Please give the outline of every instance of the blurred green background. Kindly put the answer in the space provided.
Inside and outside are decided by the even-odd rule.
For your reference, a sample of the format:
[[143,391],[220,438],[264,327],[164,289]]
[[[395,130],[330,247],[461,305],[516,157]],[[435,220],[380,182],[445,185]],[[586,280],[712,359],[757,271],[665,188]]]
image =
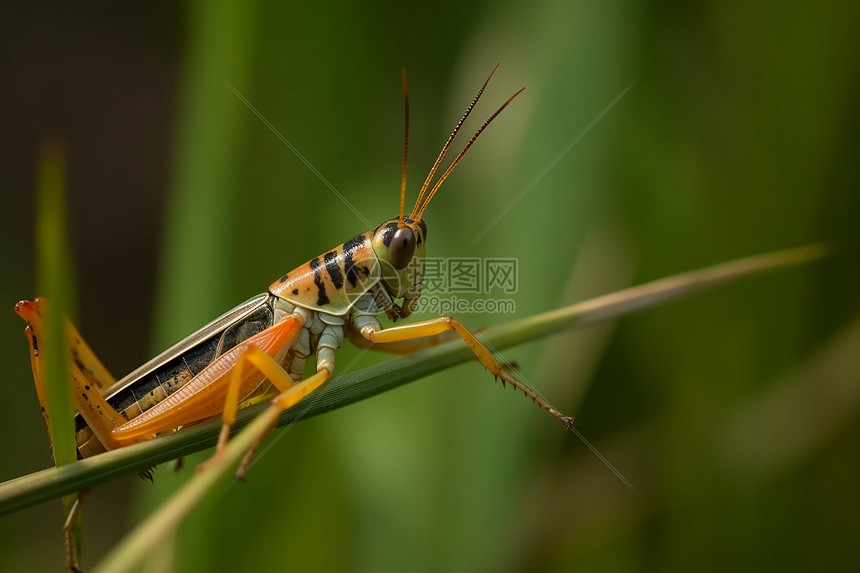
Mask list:
[[[33,6],[6,2],[0,43],[3,209],[0,338],[5,372],[0,414],[0,481],[51,465],[19,321],[10,310],[17,299],[34,297],[34,211],[38,149],[46,137],[61,136],[67,144],[69,221],[81,331],[112,372],[120,377],[177,339],[264,288],[277,276],[364,229],[364,225],[227,86],[227,81],[373,224],[396,213],[402,146],[401,66],[409,72],[411,94],[410,201],[456,120],[493,64],[503,62],[466,131],[471,131],[518,87],[529,88],[488,130],[428,210],[429,255],[459,257],[515,257],[520,265],[516,315],[461,315],[470,327],[501,323],[637,283],[730,259],[824,240],[837,249],[829,260],[758,277],[605,325],[506,351],[529,381],[562,410],[578,415],[580,432],[642,493],[637,497],[573,435],[471,363],[339,411],[295,425],[258,459],[245,482],[218,493],[183,525],[175,542],[164,546],[151,570],[199,571],[279,568],[300,571],[586,571],[701,570],[857,571],[860,566],[860,337],[858,195],[858,3],[590,3],[553,1],[415,4],[223,2]],[[195,459],[182,472],[158,468],[154,486],[131,476],[94,490],[85,507],[84,566],[89,569],[173,487],[187,478]],[[58,500],[0,519],[0,570],[61,570],[61,508]],[[528,192],[476,244],[471,241],[532,182]],[[599,115],[599,120],[535,183],[535,178]],[[360,354],[348,346],[338,354],[341,372]],[[633,81],[635,85],[601,117],[601,112]],[[353,368],[386,358],[366,354]]]

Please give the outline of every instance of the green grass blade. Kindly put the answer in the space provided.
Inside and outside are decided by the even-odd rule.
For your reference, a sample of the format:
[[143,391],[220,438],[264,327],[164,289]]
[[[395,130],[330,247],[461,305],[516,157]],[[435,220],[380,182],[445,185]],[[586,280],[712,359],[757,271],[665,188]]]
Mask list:
[[[482,337],[496,348],[501,349],[544,337],[567,328],[591,325],[702,291],[735,279],[814,260],[825,255],[828,249],[823,244],[804,247],[746,258],[654,281],[566,307],[482,331]],[[105,482],[122,475],[138,472],[169,460],[211,447],[216,442],[221,422],[212,422],[163,438],[109,452],[62,467],[44,470],[0,484],[0,515],[16,511],[35,504]],[[279,418],[279,425],[287,424],[341,407],[470,360],[474,356],[460,341],[454,341],[339,376]],[[265,404],[239,411],[236,428],[245,426],[264,409]]]
[[63,315],[70,315],[72,300],[71,289],[72,275],[68,251],[68,234],[66,230],[65,187],[65,150],[58,141],[49,141],[43,145],[40,156],[38,191],[37,234],[38,284],[39,292],[52,303],[45,311],[43,340],[41,344],[49,419],[48,423],[55,463],[60,466],[72,463],[77,459],[74,435],[73,416],[74,411],[66,359],[66,342],[63,332]]
[[[74,314],[73,274],[68,245],[68,234],[66,225],[65,174],[66,156],[64,144],[56,140],[47,140],[40,150],[38,188],[37,231],[38,286],[40,293],[52,303],[44,307],[44,330],[41,342],[48,428],[55,465],[60,468],[77,460],[77,451],[74,432],[74,412],[67,359],[68,351],[64,328],[64,317]],[[67,519],[77,498],[76,494],[70,493],[62,498],[64,513]],[[76,546],[69,549],[80,554],[80,516],[73,524]]]

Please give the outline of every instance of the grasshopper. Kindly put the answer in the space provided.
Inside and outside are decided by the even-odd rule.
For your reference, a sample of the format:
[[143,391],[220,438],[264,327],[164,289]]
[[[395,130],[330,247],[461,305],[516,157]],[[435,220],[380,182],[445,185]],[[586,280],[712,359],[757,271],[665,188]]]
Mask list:
[[[399,215],[347,240],[276,279],[265,292],[251,298],[180,341],[118,381],[111,376],[71,323],[66,323],[74,401],[76,408],[76,441],[80,458],[151,439],[219,416],[224,420],[215,455],[224,449],[239,408],[266,400],[280,414],[328,381],[335,369],[336,353],[347,337],[360,345],[391,352],[404,353],[445,340],[452,332],[461,337],[492,376],[517,388],[569,429],[575,420],[560,413],[533,390],[506,372],[478,337],[450,315],[384,329],[376,316],[384,313],[392,322],[409,316],[421,294],[427,236],[425,212],[442,185],[485,129],[525,88],[518,90],[485,121],[431,188],[434,177],[455,138],[499,66],[489,74],[447,140],[421,188],[411,213],[404,213],[408,148],[408,90],[404,72],[403,81],[406,121]],[[19,301],[14,310],[28,323],[25,329],[38,397],[47,417],[45,390],[39,349],[45,300]],[[305,378],[305,360],[316,353],[316,371]],[[237,474],[242,475],[259,441],[250,449]]]

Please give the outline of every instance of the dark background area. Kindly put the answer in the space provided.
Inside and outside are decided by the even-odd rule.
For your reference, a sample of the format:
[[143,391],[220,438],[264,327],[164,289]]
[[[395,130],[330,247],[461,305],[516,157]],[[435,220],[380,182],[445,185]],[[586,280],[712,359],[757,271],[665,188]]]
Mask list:
[[[431,256],[517,258],[516,314],[458,316],[471,327],[502,323],[634,284],[744,256],[825,240],[835,248],[829,259],[747,280],[615,322],[504,352],[559,409],[578,415],[580,432],[642,493],[637,497],[577,439],[471,363],[292,428],[253,467],[248,479],[201,507],[159,556],[179,571],[283,568],[366,571],[857,570],[860,506],[860,368],[858,182],[858,7],[851,3],[598,3],[546,1],[416,5],[157,3],[140,6],[4,3],[0,20],[2,251],[0,340],[6,372],[0,417],[1,481],[52,465],[14,302],[39,294],[34,277],[34,216],[39,147],[50,136],[66,142],[70,244],[78,297],[76,325],[112,372],[121,376],[176,340],[257,292],[296,265],[363,230],[364,225],[229,88],[227,81],[374,225],[396,212],[402,148],[401,66],[409,72],[411,95],[409,204],[448,133],[495,62],[503,63],[463,133],[470,131],[523,84],[528,89],[488,130],[438,195],[427,215]],[[153,486],[132,476],[94,490],[85,509],[84,565],[89,569],[188,473],[162,467]],[[0,570],[59,569],[63,563],[60,503],[52,502],[0,519]],[[528,186],[528,192],[475,244],[472,240]],[[345,369],[359,353],[344,347],[337,364]],[[535,178],[586,128],[580,139],[539,179]],[[353,368],[386,358],[365,354]]]

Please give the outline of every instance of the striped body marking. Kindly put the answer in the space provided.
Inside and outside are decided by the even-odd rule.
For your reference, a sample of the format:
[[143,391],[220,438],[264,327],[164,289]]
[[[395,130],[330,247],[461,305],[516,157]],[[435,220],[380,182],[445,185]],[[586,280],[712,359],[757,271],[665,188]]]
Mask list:
[[379,281],[381,274],[380,265],[371,245],[373,231],[369,231],[354,237],[326,252],[323,256],[314,258],[281,277],[269,286],[269,292],[300,307],[337,316],[344,316],[355,303],[357,299]]

